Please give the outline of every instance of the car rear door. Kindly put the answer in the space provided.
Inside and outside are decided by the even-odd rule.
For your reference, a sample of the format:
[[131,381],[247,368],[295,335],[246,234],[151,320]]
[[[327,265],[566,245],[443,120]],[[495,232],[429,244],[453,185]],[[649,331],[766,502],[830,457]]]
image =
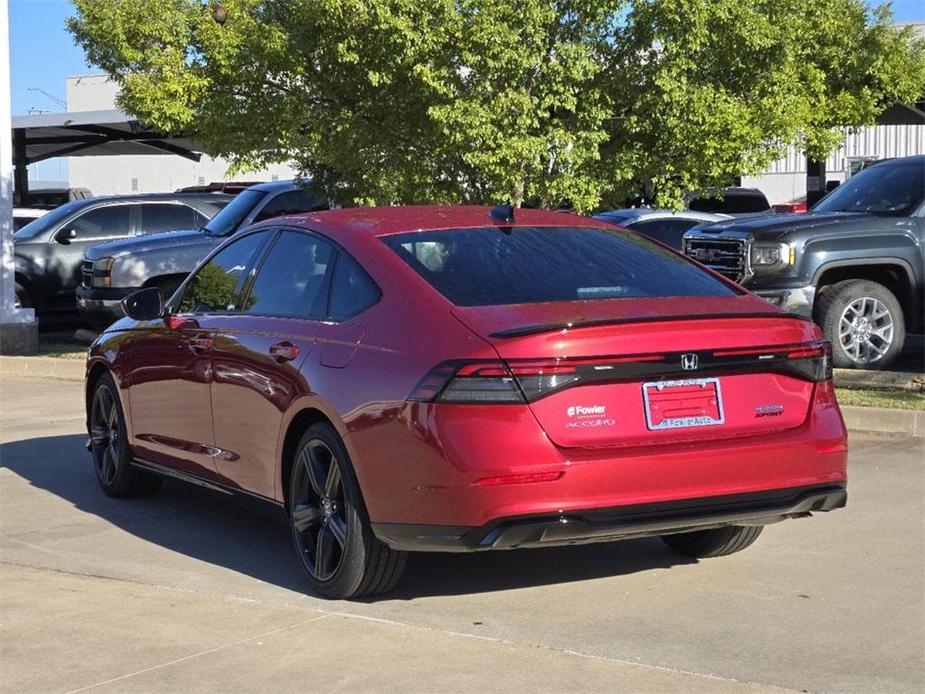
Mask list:
[[217,467],[225,483],[271,499],[276,493],[277,442],[284,415],[293,399],[313,389],[299,368],[314,348],[317,335],[326,316],[328,290],[335,251],[333,244],[322,237],[304,230],[282,229],[277,232],[246,290],[240,311],[215,318],[211,325],[214,337],[213,378],[211,386]]

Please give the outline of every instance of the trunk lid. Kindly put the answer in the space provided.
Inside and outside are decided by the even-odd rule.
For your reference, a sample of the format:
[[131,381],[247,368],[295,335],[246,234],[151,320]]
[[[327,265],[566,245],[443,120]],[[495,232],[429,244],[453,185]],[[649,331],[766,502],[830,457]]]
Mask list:
[[805,421],[814,392],[814,378],[822,350],[819,331],[811,322],[782,312],[754,296],[699,298],[695,306],[690,299],[643,299],[462,308],[452,309],[457,318],[492,344],[527,394],[529,407],[551,441],[560,447],[602,447],[648,445],[763,434],[798,427]]

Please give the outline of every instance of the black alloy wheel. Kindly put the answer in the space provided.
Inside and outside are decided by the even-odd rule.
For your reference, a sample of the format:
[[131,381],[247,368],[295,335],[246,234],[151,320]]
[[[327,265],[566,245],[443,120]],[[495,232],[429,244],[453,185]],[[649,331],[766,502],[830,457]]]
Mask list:
[[103,382],[99,384],[95,392],[91,411],[90,426],[91,449],[98,479],[104,488],[111,487],[115,481],[122,460],[123,426],[117,406],[115,396],[108,383]]
[[302,565],[315,589],[323,596],[336,599],[353,598],[385,592],[393,588],[404,571],[408,554],[390,549],[374,536],[352,463],[342,440],[330,424],[319,422],[309,427],[299,443],[292,462],[287,499],[292,537]]
[[89,432],[90,437],[89,446],[98,482],[107,495],[114,497],[144,496],[157,491],[163,482],[161,477],[132,466],[133,456],[129,445],[124,415],[118,395],[118,390],[111,375],[107,373],[100,377],[96,383],[90,403]]
[[312,578],[320,582],[329,581],[339,567],[344,555],[347,542],[348,528],[342,473],[337,457],[328,445],[320,439],[312,439],[302,446],[294,474],[291,519],[297,545],[301,550],[303,563]]

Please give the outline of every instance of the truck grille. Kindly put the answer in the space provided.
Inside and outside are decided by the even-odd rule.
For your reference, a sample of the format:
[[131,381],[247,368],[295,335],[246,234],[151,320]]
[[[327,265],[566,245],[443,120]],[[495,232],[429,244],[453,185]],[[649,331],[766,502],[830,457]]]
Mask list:
[[81,266],[81,275],[82,285],[88,288],[92,286],[93,268],[93,261],[83,260]]
[[685,252],[688,256],[715,271],[736,282],[740,282],[745,278],[746,268],[746,245],[743,239],[709,239],[695,238],[685,240]]

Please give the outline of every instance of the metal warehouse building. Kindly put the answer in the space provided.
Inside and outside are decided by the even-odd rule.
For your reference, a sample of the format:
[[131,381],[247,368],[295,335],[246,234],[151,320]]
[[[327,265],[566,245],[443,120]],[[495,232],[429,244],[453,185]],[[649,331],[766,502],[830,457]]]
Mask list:
[[[923,100],[912,106],[897,104],[888,109],[879,117],[876,125],[855,130],[845,130],[844,144],[825,161],[826,180],[841,182],[861,168],[865,161],[925,154],[925,94]],[[759,188],[773,204],[803,201],[807,193],[807,164],[805,154],[795,147],[791,147],[784,157],[777,161],[761,175],[756,177],[742,177],[742,186]],[[918,36],[925,38],[925,23],[911,23]]]

